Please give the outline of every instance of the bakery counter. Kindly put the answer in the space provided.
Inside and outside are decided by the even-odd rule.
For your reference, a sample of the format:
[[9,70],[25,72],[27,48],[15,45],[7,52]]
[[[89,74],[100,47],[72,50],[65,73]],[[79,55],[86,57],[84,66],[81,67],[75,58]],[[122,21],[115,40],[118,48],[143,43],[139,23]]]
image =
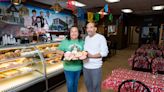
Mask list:
[[[64,79],[63,65],[61,61],[62,57],[62,55],[58,54],[56,49],[60,43],[59,42],[56,42],[52,43],[46,43],[42,44],[28,45],[12,47],[8,47],[0,48],[0,92],[18,92],[16,91],[25,92],[34,92],[37,88],[37,92],[41,92],[45,91],[46,87],[48,86],[49,89],[55,85],[58,85],[59,82],[60,84],[62,80],[62,83],[65,78]],[[46,80],[48,81],[48,85],[46,85]],[[46,73],[45,71],[46,69]]]
[[28,87],[43,80],[44,78],[42,74],[36,71],[33,71],[33,72],[20,76],[12,78],[12,79],[1,81],[0,84],[1,85],[0,88],[0,92],[16,92]]
[[49,78],[57,75],[63,72],[64,71],[62,62],[58,62],[54,64],[47,64],[47,77]]
[[36,46],[40,45],[53,44],[55,43],[56,45],[56,43],[59,44],[60,44],[61,41],[53,41],[49,42],[43,42],[33,43],[25,44],[11,45],[0,45],[0,50],[9,49],[14,49],[23,48],[31,46]]
[[[33,72],[22,75],[22,76],[20,75],[16,77],[6,80],[3,81],[3,79],[0,83],[1,87],[0,85],[0,92],[11,92],[15,91],[14,92],[23,90],[28,89],[28,88],[41,82],[43,82],[45,81],[45,79],[42,73],[40,73],[37,71],[33,71]],[[46,67],[48,80],[51,82],[52,80],[53,77],[53,81],[56,80],[56,76],[61,75],[63,72],[63,66],[62,62],[57,62],[53,64],[51,64],[47,63]],[[35,66],[35,68],[39,70],[43,70],[43,67],[41,66],[41,62],[38,62]],[[64,80],[63,74],[62,76],[63,78],[58,81],[60,84],[60,82]],[[56,83],[52,85],[51,83],[50,85],[54,86],[55,85],[59,83]],[[41,85],[45,86],[44,82],[43,85],[42,83]]]
[[[62,62],[57,62],[53,64],[51,64],[47,63],[46,66],[46,73],[48,74],[46,74],[48,78],[47,81],[48,79],[48,90],[51,90],[55,88],[65,82],[65,78],[63,70],[63,66]],[[28,87],[23,89],[24,90],[19,91],[22,92],[35,92],[37,88],[37,92],[41,92],[45,91],[45,86],[46,88],[45,83],[45,79],[44,77],[40,79],[42,79],[39,83],[39,81],[34,84],[30,84],[32,85]],[[37,69],[43,70],[42,66],[41,68],[40,65],[41,67],[41,62],[40,62],[34,67],[37,67]]]

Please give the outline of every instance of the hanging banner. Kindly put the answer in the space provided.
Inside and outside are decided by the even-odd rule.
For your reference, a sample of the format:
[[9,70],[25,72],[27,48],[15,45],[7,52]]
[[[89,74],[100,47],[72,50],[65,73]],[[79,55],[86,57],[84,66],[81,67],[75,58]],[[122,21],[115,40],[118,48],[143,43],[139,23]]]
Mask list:
[[84,19],[85,10],[81,7],[77,8],[77,18],[81,20],[85,20]]
[[108,17],[109,21],[113,22],[111,21],[113,21],[113,16],[111,12],[110,15]]
[[100,10],[101,19],[104,18],[104,8]]
[[93,17],[94,17],[92,12],[88,12],[87,14],[88,18],[88,22],[93,22]]
[[95,16],[95,22],[98,22],[100,20],[100,16],[97,12],[94,16]]
[[104,8],[104,10],[107,14],[109,11],[108,4],[106,4]]
[[73,8],[73,6],[72,1],[74,0],[68,0],[67,3],[67,8],[69,9]]
[[73,1],[75,0],[68,0],[67,3],[67,8],[72,10],[75,15],[77,11],[76,12],[76,8],[73,4]]

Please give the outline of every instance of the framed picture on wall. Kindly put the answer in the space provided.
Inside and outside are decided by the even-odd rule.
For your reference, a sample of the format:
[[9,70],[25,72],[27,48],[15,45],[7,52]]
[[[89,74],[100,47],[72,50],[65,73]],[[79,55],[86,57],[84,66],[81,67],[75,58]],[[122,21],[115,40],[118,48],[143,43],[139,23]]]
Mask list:
[[159,41],[159,45],[163,45],[164,43],[164,24],[161,24],[160,33]]
[[161,29],[162,35],[162,40],[164,40],[164,23],[162,26],[162,31]]

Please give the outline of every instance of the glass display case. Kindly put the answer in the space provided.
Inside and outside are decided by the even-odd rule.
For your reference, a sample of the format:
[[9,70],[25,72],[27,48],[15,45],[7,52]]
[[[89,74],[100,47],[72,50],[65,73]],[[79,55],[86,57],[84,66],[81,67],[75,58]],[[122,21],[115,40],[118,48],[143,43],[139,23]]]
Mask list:
[[13,92],[22,90],[31,86],[41,81],[45,81],[46,90],[48,90],[48,78],[56,75],[62,72],[63,72],[63,67],[62,62],[60,62],[62,58],[62,55],[58,54],[56,51],[56,49],[60,43],[59,42],[55,42],[56,43],[33,44],[33,45],[20,46],[4,48],[0,48],[0,88],[0,92]]

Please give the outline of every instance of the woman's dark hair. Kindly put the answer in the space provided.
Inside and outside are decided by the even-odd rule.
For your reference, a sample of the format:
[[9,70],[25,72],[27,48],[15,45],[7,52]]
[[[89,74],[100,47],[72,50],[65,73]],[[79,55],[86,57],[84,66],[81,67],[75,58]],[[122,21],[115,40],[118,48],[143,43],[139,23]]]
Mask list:
[[[72,28],[74,28],[74,27],[78,29],[78,27],[77,26],[73,26],[68,30],[67,35],[67,37],[65,37],[69,40],[71,40],[70,33]],[[78,31],[78,35],[79,33],[78,38],[79,41],[82,40],[81,33],[79,29]]]

